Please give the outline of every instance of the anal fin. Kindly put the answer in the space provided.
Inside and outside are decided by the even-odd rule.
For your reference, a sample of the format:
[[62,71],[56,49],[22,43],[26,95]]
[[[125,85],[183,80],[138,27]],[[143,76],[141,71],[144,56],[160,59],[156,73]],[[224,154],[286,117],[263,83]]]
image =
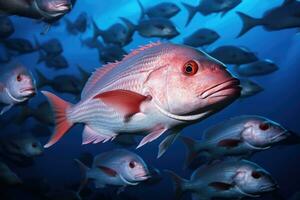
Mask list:
[[89,126],[90,125],[85,125],[83,132],[82,139],[82,145],[91,143],[95,144],[101,142],[106,142],[110,140],[113,140],[117,135],[117,134],[111,131],[105,130],[96,130]]
[[152,132],[151,132],[143,138],[137,147],[138,148],[139,148],[148,143],[153,141],[163,134],[163,133],[167,131],[167,128],[166,128],[162,126],[158,126],[154,128]]

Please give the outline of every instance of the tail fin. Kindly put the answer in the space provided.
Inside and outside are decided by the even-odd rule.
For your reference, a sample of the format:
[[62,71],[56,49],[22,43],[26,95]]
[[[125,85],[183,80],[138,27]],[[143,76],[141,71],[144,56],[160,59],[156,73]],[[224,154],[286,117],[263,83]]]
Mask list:
[[46,78],[44,74],[41,73],[41,70],[40,72],[37,68],[36,71],[38,81],[37,88],[41,88],[49,84],[50,81]]
[[39,64],[46,60],[47,56],[44,52],[39,49],[38,51],[39,55],[39,57],[37,63],[38,64]]
[[180,200],[185,192],[186,191],[185,184],[189,181],[187,180],[186,180],[180,177],[175,173],[174,172],[169,170],[165,170],[165,172],[167,172],[171,177],[174,183],[175,193],[175,198],[176,200]]
[[56,126],[55,127],[55,131],[46,145],[43,146],[46,148],[47,148],[51,146],[57,142],[73,125],[73,123],[68,121],[68,119],[66,115],[66,111],[71,105],[71,104],[61,99],[55,95],[51,93],[46,91],[42,91],[42,92],[48,99],[48,100],[52,107],[54,114],[55,122]]
[[187,9],[188,13],[188,19],[185,26],[188,26],[191,21],[197,12],[198,9],[197,6],[192,6],[188,4],[184,3],[181,4]]
[[128,32],[134,32],[136,29],[136,25],[134,24],[129,20],[123,17],[120,17],[120,18],[124,23],[127,27],[128,28]]
[[88,181],[87,172],[89,169],[89,167],[88,167],[79,160],[78,159],[74,159],[74,160],[78,165],[81,173],[81,177],[82,176],[80,185],[77,191],[77,194],[80,195],[80,193],[84,187],[87,183]]
[[145,10],[140,0],[137,0],[139,6],[141,10],[141,13],[140,20],[144,18],[145,14]]
[[92,19],[93,31],[93,38],[96,38],[102,35],[103,31],[99,28],[94,19]]
[[250,30],[254,27],[258,25],[261,25],[260,19],[254,18],[247,15],[241,12],[237,12],[237,13],[241,19],[243,23],[243,26],[241,31],[237,37],[240,37]]
[[189,165],[190,167],[190,165],[195,158],[196,160],[197,154],[197,148],[196,150],[197,141],[191,138],[183,136],[181,136],[181,139],[185,145],[187,149],[187,153],[185,162],[184,166],[185,170]]

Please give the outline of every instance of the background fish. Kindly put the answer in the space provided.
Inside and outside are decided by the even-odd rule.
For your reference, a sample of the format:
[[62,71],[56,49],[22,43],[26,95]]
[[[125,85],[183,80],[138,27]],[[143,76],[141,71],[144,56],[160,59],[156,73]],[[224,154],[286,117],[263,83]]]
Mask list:
[[[149,177],[149,172],[147,166],[141,157],[134,153],[127,150],[121,149],[116,149],[111,151],[100,154],[95,157],[91,168],[87,167],[79,160],[75,160],[78,164],[83,174],[84,182],[83,180],[84,185],[90,178],[94,183],[96,188],[102,188],[110,185],[121,186],[125,186],[136,185],[143,181],[147,180]],[[80,191],[83,186],[82,184],[78,191]]]
[[268,172],[256,164],[246,160],[238,161],[230,161],[218,162],[211,165],[201,167],[194,171],[190,179],[191,180],[182,179],[173,172],[167,171],[171,176],[174,182],[176,199],[181,199],[182,195],[187,192],[192,194],[192,200],[210,200],[214,198],[224,198],[231,199],[247,197],[258,197],[264,193],[273,191],[277,188],[277,184]]
[[239,158],[249,158],[253,153],[269,149],[289,137],[291,133],[279,124],[271,120],[264,117],[251,115],[244,115],[242,116],[234,117],[219,123],[205,130],[200,141],[196,141],[191,138],[181,136],[184,143],[187,149],[186,166],[190,165],[196,157],[203,156],[209,162],[226,158],[226,157],[235,156]]
[[31,74],[28,70],[28,69],[21,65],[20,64],[10,63],[0,68],[0,103],[4,104],[4,107],[2,109],[0,114],[2,114],[9,110],[13,105],[26,101],[30,98],[35,95],[36,92],[34,80]]

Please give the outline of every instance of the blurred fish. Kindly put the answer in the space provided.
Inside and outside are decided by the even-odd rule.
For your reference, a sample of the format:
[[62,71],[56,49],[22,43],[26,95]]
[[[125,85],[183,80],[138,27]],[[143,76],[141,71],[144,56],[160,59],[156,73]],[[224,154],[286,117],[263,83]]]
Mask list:
[[18,104],[26,101],[35,95],[36,91],[35,86],[35,82],[30,71],[26,68],[20,64],[12,63],[10,63],[5,65],[1,66],[0,71],[0,103],[4,104],[4,106],[1,111],[0,115],[4,113],[10,109],[10,108],[16,104]]
[[87,30],[88,26],[88,16],[86,12],[82,12],[77,18],[74,22],[73,22],[66,18],[65,21],[66,25],[66,29],[69,34],[74,35],[78,35],[79,33],[83,33]]
[[207,45],[209,45],[213,43],[220,38],[220,35],[216,32],[210,29],[202,28],[196,31],[189,36],[183,39],[183,43],[190,46],[195,47],[201,47]]
[[278,70],[278,67],[273,61],[269,60],[265,59],[267,60],[262,60],[251,63],[238,66],[235,67],[234,70],[239,76],[249,77],[252,76],[257,76],[266,75],[274,72]]
[[104,45],[100,43],[99,42],[100,46],[96,49],[98,50],[99,60],[101,63],[105,64],[113,62],[120,61],[127,53],[123,48],[118,45],[110,44]]
[[168,137],[161,143],[158,156],[162,155],[178,136],[181,129],[190,124],[197,122],[222,109],[239,97],[240,92],[239,81],[232,76],[221,63],[202,52],[186,46],[167,43],[153,43],[139,48],[123,58],[121,62],[111,63],[96,70],[86,84],[82,92],[80,102],[73,105],[46,91],[42,92],[48,99],[54,110],[57,124],[53,135],[44,147],[49,147],[56,143],[74,124],[79,123],[85,124],[82,144],[105,142],[113,139],[120,134],[135,134],[142,133],[146,135],[138,145],[140,147],[158,138],[166,131],[170,131]]
[[249,63],[254,62],[258,60],[257,56],[252,52],[242,47],[232,46],[229,45],[225,46],[221,46],[213,50],[210,54],[213,57],[217,59],[226,64],[229,64],[240,65]]
[[292,195],[292,197],[288,200],[300,200],[300,192],[296,192],[296,193]]
[[13,172],[4,162],[0,161],[0,185],[1,187],[6,186],[11,186],[18,185],[22,184],[22,180],[18,177],[18,175]]
[[31,53],[37,50],[37,48],[33,46],[33,44],[28,39],[18,38],[12,38],[5,40],[2,42],[7,49],[21,55]]
[[92,36],[94,37],[88,37],[90,38],[83,39],[80,37],[81,46],[83,46],[87,47],[91,49],[96,49],[102,47],[102,43],[97,39],[99,38]]
[[60,54],[58,55],[54,55],[46,54],[41,51],[39,51],[39,58],[37,62],[38,64],[42,62],[45,62],[45,65],[49,68],[54,68],[56,70],[64,69],[69,67],[69,63],[68,62],[64,56]]
[[1,64],[10,62],[11,60],[11,55],[4,46],[0,44],[0,62]]
[[57,191],[52,191],[46,194],[46,198],[44,199],[51,200],[81,200],[81,199],[80,195],[76,192],[71,190],[55,190]]
[[21,163],[25,160],[27,163],[27,160],[31,160],[35,157],[39,156],[43,154],[44,149],[40,142],[40,141],[30,134],[26,133],[22,133],[22,134],[18,133],[20,134],[9,134],[3,135],[0,139],[0,152],[1,156],[7,158],[12,161],[17,163]]
[[230,156],[235,156],[239,158],[246,158],[252,155],[253,153],[265,150],[270,148],[289,137],[291,133],[279,124],[265,117],[253,115],[241,115],[243,116],[234,117],[219,123],[204,131],[201,141],[197,141],[191,138],[181,136],[183,141],[186,146],[188,153],[187,152],[186,166],[189,166],[197,157],[202,156],[206,157],[207,161],[218,160]]
[[205,16],[209,15],[213,13],[221,13],[222,17],[223,16],[228,12],[237,6],[243,1],[241,0],[201,0],[199,4],[200,5],[194,6],[184,3],[182,3],[185,8],[187,9],[188,13],[188,19],[186,23],[186,27],[189,24],[197,12],[199,12],[203,15]]
[[254,18],[247,15],[241,12],[237,12],[243,23],[243,26],[241,31],[238,36],[239,37],[243,35],[253,28],[257,26],[263,26],[266,30],[271,31],[300,27],[300,2],[296,0],[283,0],[285,1],[281,5],[266,11],[262,18]]
[[83,67],[79,65],[77,65],[78,70],[79,70],[81,82],[84,84],[86,83],[91,75],[91,73],[84,70],[84,67]]
[[51,86],[55,91],[63,93],[68,93],[76,95],[80,94],[82,85],[83,85],[79,79],[72,75],[66,75],[68,74],[60,75],[59,75],[50,80],[38,70],[36,70],[37,78],[37,87],[40,88],[44,87],[45,86]]
[[58,39],[51,39],[47,41],[42,44],[41,45],[36,37],[35,38],[37,48],[43,50],[47,55],[56,56],[63,53],[63,47],[61,43]]
[[94,30],[94,36],[92,37],[96,38],[100,36],[106,44],[113,44],[121,46],[125,46],[131,42],[132,41],[132,37],[134,30],[129,28],[131,28],[131,26],[127,27],[120,23],[116,23],[111,26],[106,30],[101,30],[97,25],[95,21],[94,20],[92,21]]
[[183,179],[171,171],[167,171],[171,176],[174,182],[176,199],[181,199],[184,193],[192,193],[192,200],[210,200],[214,198],[239,199],[246,197],[259,197],[262,193],[271,192],[277,189],[277,184],[268,172],[254,163],[244,160],[237,161],[233,160],[234,161],[228,160],[230,161],[218,162],[211,165],[201,167],[194,171],[194,172],[189,180]]
[[142,19],[146,16],[150,18],[155,18],[159,17],[164,18],[170,18],[176,15],[180,12],[181,9],[175,4],[171,2],[163,2],[155,5],[146,9],[144,8],[140,0],[137,0],[138,3],[141,9],[141,15],[140,19]]
[[240,85],[242,89],[241,94],[241,98],[245,98],[248,97],[253,96],[263,91],[264,90],[261,86],[254,82],[248,79],[240,79]]
[[14,26],[12,22],[9,17],[5,16],[0,16],[0,41],[4,39],[6,39],[12,35],[15,31]]
[[132,23],[132,22],[125,18],[121,17],[120,19],[128,26],[130,30],[137,31],[138,31],[140,35],[147,38],[152,37],[156,37],[168,39],[171,39],[179,35],[179,33],[177,29],[173,23],[168,19],[164,18],[156,18],[144,19],[140,20],[138,24],[136,25]]
[[52,23],[58,20],[66,14],[71,11],[72,7],[76,0],[31,0],[27,1],[11,0],[10,1],[4,0],[0,0],[0,12],[4,14],[11,15],[16,15],[35,19],[44,21],[48,23]]
[[110,185],[127,187],[125,186],[136,185],[143,181],[147,180],[149,177],[149,171],[147,166],[141,157],[134,153],[124,149],[116,149],[111,151],[99,154],[94,159],[93,164],[90,168],[85,165],[80,161],[76,159],[75,161],[77,162],[83,174],[83,179],[81,187],[79,189],[80,193],[81,188],[86,184],[88,180],[92,180],[94,183],[96,188],[103,188]]
[[123,135],[118,135],[113,141],[115,144],[120,145],[126,147],[132,146],[136,146],[138,144],[135,138],[136,137],[132,135],[128,135],[122,134]]
[[[28,106],[22,106],[21,111],[21,113],[17,116],[16,120],[17,124],[21,124],[25,122],[28,118],[32,117],[42,124],[44,124],[44,128],[45,128],[45,125],[51,125],[51,127],[54,123],[53,118],[53,114],[50,105],[45,101],[40,103],[39,103],[36,108],[32,108]],[[33,132],[37,131],[39,132],[46,132],[43,134],[47,134],[48,136],[48,131],[44,131],[46,130],[44,129],[41,131],[41,128],[37,127],[36,128],[38,129],[34,130],[33,128]]]

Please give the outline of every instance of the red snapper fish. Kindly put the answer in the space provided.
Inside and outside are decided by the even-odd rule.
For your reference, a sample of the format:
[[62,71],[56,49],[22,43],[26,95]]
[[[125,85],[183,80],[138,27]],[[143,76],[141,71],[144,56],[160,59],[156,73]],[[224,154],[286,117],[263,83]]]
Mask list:
[[56,124],[54,133],[45,147],[49,147],[56,143],[74,124],[82,122],[85,126],[83,132],[83,144],[105,142],[113,139],[122,134],[132,135],[143,134],[144,138],[139,142],[138,148],[156,139],[168,130],[169,135],[159,144],[159,158],[175,140],[183,128],[190,124],[197,122],[222,109],[239,97],[240,93],[239,81],[230,74],[222,63],[201,51],[187,46],[157,42],[141,47],[124,57],[121,61],[105,65],[94,72],[87,82],[82,92],[80,101],[73,105],[46,91],[41,91],[48,99],[54,111]]

